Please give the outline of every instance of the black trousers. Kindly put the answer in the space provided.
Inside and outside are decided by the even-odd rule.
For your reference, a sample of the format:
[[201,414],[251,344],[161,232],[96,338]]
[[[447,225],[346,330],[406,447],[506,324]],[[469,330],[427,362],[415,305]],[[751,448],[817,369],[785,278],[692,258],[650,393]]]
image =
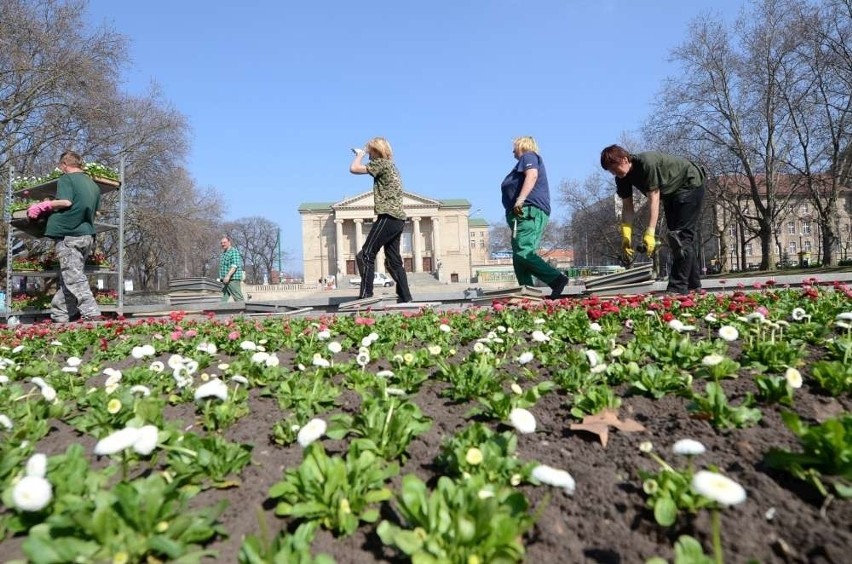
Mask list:
[[696,228],[700,214],[704,196],[705,189],[703,185],[697,188],[680,190],[669,196],[662,197],[662,204],[664,209],[669,236],[670,247],[672,251],[672,266],[667,287],[667,291],[684,294],[691,290],[696,290],[701,288],[699,264],[699,243],[696,232]]
[[385,251],[385,265],[388,272],[395,283],[398,300],[402,302],[411,302],[412,298],[408,285],[407,278],[400,252],[400,243],[405,221],[386,214],[380,214],[369,233],[361,249],[356,256],[356,262],[361,280],[359,292],[359,298],[372,297],[376,255],[382,247]]

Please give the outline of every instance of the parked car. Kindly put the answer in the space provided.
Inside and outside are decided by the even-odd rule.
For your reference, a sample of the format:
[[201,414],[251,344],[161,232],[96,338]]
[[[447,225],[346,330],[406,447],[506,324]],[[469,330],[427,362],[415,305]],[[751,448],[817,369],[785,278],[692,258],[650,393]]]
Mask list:
[[[374,287],[378,286],[383,287],[390,287],[394,285],[394,281],[386,274],[377,272],[374,275],[374,279],[373,283]],[[360,275],[355,277],[349,279],[349,285],[360,286],[361,280]]]

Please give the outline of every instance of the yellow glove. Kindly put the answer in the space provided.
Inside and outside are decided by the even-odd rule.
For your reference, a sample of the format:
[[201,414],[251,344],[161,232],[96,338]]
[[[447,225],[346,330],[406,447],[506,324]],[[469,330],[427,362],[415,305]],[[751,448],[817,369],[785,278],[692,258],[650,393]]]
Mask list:
[[623,255],[628,262],[632,261],[634,255],[634,251],[632,247],[632,225],[624,223],[621,224],[622,246]]
[[656,247],[655,230],[652,228],[647,228],[645,232],[643,238],[643,242],[646,247],[646,252],[648,256],[652,255],[652,254]]

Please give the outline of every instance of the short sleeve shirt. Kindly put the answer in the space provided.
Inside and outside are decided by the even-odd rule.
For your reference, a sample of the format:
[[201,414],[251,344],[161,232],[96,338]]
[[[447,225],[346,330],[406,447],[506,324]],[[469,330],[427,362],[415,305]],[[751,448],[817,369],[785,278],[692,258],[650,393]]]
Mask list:
[[521,155],[516,165],[504,179],[501,184],[502,200],[504,208],[507,212],[513,208],[523,185],[526,171],[532,169],[538,170],[538,176],[533,189],[527,197],[525,203],[537,207],[550,216],[551,210],[547,174],[543,160],[537,153],[528,152]]
[[68,200],[72,202],[71,207],[52,213],[48,218],[45,230],[45,236],[57,238],[68,236],[77,236],[94,235],[96,231],[94,226],[96,213],[99,207],[100,199],[100,188],[86,172],[63,174],[58,180],[56,198],[62,200]]
[[403,191],[401,178],[397,168],[392,160],[381,158],[369,160],[366,166],[367,171],[374,179],[373,191],[374,195],[374,210],[377,215],[386,214],[401,220],[407,219],[403,207]]
[[650,191],[659,190],[662,196],[671,195],[679,191],[690,190],[703,185],[705,176],[703,168],[686,159],[658,152],[643,152],[631,156],[631,171],[623,178],[616,178],[617,193],[622,199],[631,198],[633,189],[638,189],[645,197]]
[[232,266],[236,266],[236,270],[230,279],[235,280],[243,280],[243,264],[240,253],[238,251],[235,247],[231,246],[229,249],[223,252],[220,259],[219,272],[219,278],[225,278]]

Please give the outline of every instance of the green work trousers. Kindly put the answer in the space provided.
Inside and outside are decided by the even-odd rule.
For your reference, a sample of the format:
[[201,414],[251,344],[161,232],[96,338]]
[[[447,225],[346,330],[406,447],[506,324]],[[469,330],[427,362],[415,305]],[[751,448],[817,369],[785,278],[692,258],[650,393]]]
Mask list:
[[223,285],[221,302],[224,303],[228,302],[231,296],[235,302],[239,302],[244,301],[242,290],[242,285],[241,280],[232,280],[228,283]]
[[509,227],[512,231],[513,269],[520,285],[527,286],[533,286],[533,276],[550,286],[560,277],[561,273],[541,258],[537,253],[541,240],[549,219],[548,215],[542,210],[534,206],[526,205],[523,209],[523,216],[516,216],[511,209],[506,214],[506,219]]

